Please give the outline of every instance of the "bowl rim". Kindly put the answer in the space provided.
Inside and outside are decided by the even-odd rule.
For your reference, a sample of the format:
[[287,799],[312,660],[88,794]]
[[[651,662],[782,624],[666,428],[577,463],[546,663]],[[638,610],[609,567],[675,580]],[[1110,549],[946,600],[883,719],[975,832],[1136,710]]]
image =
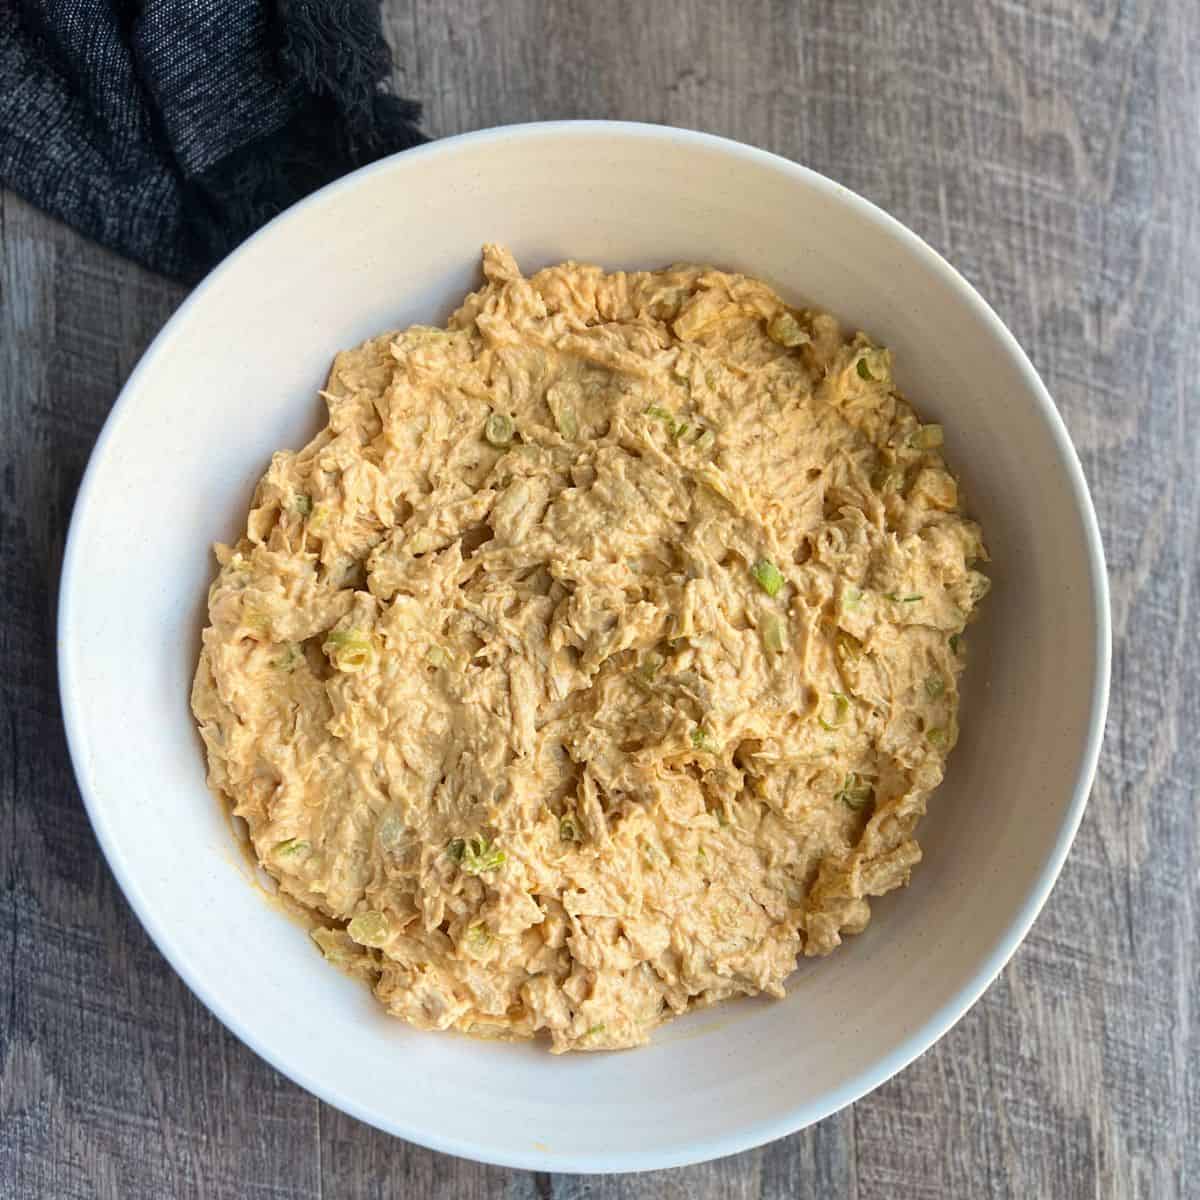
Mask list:
[[[1111,670],[1111,617],[1107,572],[1097,518],[1077,452],[1051,396],[1018,341],[982,296],[941,254],[890,214],[838,182],[783,156],[719,135],[659,124],[612,120],[559,120],[498,126],[447,137],[380,159],[321,188],[280,213],[218,264],[190,293],[151,342],[120,391],[93,447],[74,502],[61,568],[56,635],[59,689],[68,749],[83,802],[100,847],[121,890],[152,942],[200,1002],[251,1051],[317,1098],[385,1132],[433,1150],[499,1166],[537,1171],[603,1173],[670,1168],[711,1160],[757,1147],[823,1120],[883,1084],[944,1036],[993,982],[1023,940],[1048,898],[1077,832],[1097,770],[1108,704]],[[665,1152],[613,1150],[600,1154],[546,1155],[531,1147],[502,1152],[432,1128],[417,1128],[362,1105],[258,1044],[236,1012],[215,998],[138,889],[91,785],[71,655],[66,652],[74,619],[75,575],[86,511],[92,506],[101,464],[123,412],[192,311],[205,303],[246,248],[269,238],[282,223],[375,175],[471,145],[561,137],[584,139],[620,137],[653,140],[705,149],[781,172],[873,223],[934,269],[997,340],[1018,369],[1049,434],[1082,521],[1088,562],[1089,592],[1096,632],[1093,649],[1094,669],[1087,732],[1069,806],[1033,888],[965,985],[881,1059],[814,1101],[791,1108],[769,1120],[752,1121],[721,1136],[682,1142]]]

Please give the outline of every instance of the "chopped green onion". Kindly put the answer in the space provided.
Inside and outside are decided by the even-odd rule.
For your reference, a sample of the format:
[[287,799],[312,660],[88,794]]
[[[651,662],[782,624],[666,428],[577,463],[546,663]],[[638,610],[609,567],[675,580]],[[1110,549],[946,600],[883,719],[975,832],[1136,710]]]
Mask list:
[[566,408],[556,415],[556,425],[561,435],[570,441],[577,437],[578,430],[578,424],[573,410]]
[[558,823],[560,840],[570,842],[581,842],[582,838],[575,816],[568,812],[561,816]]
[[851,773],[846,776],[842,789],[836,794],[835,799],[839,800],[852,810],[859,811],[873,799],[873,785],[859,776],[855,773]]
[[297,838],[290,838],[275,844],[274,853],[282,857],[287,857],[308,852],[311,848],[310,843],[305,840]]
[[785,310],[772,317],[767,326],[767,333],[771,340],[787,348],[792,348],[810,341],[810,337],[802,328],[794,316]]
[[604,1032],[606,1025],[602,1023],[600,1023],[589,1028],[583,1036],[588,1037]]
[[863,592],[857,587],[851,585],[847,585],[842,589],[841,600],[843,610],[850,610],[857,609],[860,605],[863,598]]
[[465,839],[459,838],[453,839],[447,846],[447,853],[466,873],[477,875],[500,868],[507,860],[506,854],[495,846],[486,836],[479,834]]
[[961,643],[961,635],[955,634],[948,639],[948,644],[950,649],[953,654],[958,655]]
[[372,947],[379,947],[385,944],[389,935],[389,928],[386,916],[379,911],[366,911],[355,916],[349,923],[347,931],[352,939],[360,945]]
[[772,597],[776,596],[783,586],[785,581],[784,576],[773,562],[766,558],[756,561],[751,568],[751,572],[756,581],[766,594]]
[[645,656],[639,666],[638,671],[639,676],[647,682],[652,681],[666,661],[661,654],[652,651]]
[[944,430],[940,424],[930,424],[922,426],[909,437],[909,445],[914,448],[924,450],[933,449],[944,445]]
[[920,601],[924,598],[923,594],[915,594],[904,596],[893,592],[884,594],[884,598],[897,603],[912,603]]
[[818,714],[818,720],[821,726],[827,731],[832,731],[844,724],[850,708],[850,702],[847,696],[839,692],[835,692],[830,694],[834,704],[833,719],[830,723]]
[[362,670],[371,660],[373,652],[373,645],[369,634],[357,629],[330,630],[322,647],[337,670],[352,673]]
[[313,510],[313,504],[312,497],[307,494],[295,494],[293,501],[293,507],[296,512],[302,516],[307,516],[311,514]]
[[493,940],[493,936],[484,922],[477,922],[469,927],[465,936],[466,945],[474,954],[479,955],[489,947]]
[[946,686],[944,678],[939,675],[931,675],[924,680],[924,688],[927,695],[930,699],[936,699],[940,697],[944,694]]
[[293,643],[286,646],[283,653],[277,658],[271,661],[271,666],[289,672],[293,671],[303,659],[303,655],[298,645]]
[[717,744],[710,734],[699,725],[690,734],[691,741],[694,748],[705,753],[716,753],[718,749]]
[[[682,440],[691,431],[692,427],[687,421],[677,420],[673,413],[659,405],[653,404],[644,409],[644,415],[650,417],[663,423],[669,436],[676,441]],[[699,445],[705,442],[706,431],[697,425],[695,433],[695,439]]]
[[856,347],[856,356],[853,363],[857,376],[862,380],[869,383],[888,383],[891,371],[890,356],[885,348],[867,345]]
[[502,448],[509,446],[513,440],[514,426],[512,419],[504,413],[492,412],[485,421],[484,433],[485,438],[493,447]]
[[644,415],[660,421],[664,424],[670,437],[677,437],[679,428],[673,413],[659,405],[650,405],[644,411]]
[[785,647],[783,623],[778,616],[771,614],[764,619],[761,628],[761,636],[764,647],[769,653],[781,653]]
[[946,744],[947,737],[946,730],[940,727],[936,727],[927,731],[925,736],[931,745],[940,748]]

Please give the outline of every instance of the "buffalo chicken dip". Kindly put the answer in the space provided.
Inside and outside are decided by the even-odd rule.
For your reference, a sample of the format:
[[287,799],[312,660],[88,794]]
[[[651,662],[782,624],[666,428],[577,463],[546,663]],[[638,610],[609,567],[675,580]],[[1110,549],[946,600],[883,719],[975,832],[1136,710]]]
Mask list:
[[938,424],[924,424],[895,388],[891,353],[820,312],[789,307],[763,282],[701,266],[612,274],[570,261],[525,278],[506,249],[484,248],[484,282],[441,328],[414,326],[337,355],[324,393],[329,423],[302,451],[275,454],[236,546],[222,546],[191,702],[208,752],[210,780],[247,824],[255,854],[286,897],[310,914],[313,938],[330,961],[368,981],[387,1011],[418,1027],[510,1038],[544,1036],[554,1051],[636,1047],[667,1017],[743,994],[780,996],[799,955],[822,956],[868,924],[870,899],[905,884],[922,855],[913,835],[954,744],[963,629],[987,588],[980,528],[964,516]]

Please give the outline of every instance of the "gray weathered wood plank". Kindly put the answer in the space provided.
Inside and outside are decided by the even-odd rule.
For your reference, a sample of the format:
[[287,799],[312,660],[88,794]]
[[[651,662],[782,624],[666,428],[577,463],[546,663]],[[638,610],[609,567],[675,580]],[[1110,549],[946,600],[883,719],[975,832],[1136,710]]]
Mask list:
[[990,991],[946,1039],[888,1085],[820,1126],[723,1162],[637,1177],[552,1177],[471,1165],[391,1139],[315,1101],[251,1055],[193,999],[149,944],[100,859],[69,772],[54,693],[52,604],[69,507],[92,442],[123,379],[184,292],[92,245],[10,196],[0,198],[0,712],[0,1195],[19,1197],[505,1197],[511,1200],[838,1196],[1184,1197],[1200,1174],[1200,956],[1197,952],[1200,653],[1195,635],[1200,584],[1200,208],[1194,182],[1200,174],[1200,12],[1192,0],[888,0],[589,2],[387,0],[384,13],[402,90],[424,98],[435,135],[519,120],[591,116],[662,121],[730,135],[794,157],[870,196],[930,241],[979,287],[1029,351],[1060,405],[1093,488],[1111,568],[1116,651],[1111,719],[1094,796],[1064,874],[1030,937]]

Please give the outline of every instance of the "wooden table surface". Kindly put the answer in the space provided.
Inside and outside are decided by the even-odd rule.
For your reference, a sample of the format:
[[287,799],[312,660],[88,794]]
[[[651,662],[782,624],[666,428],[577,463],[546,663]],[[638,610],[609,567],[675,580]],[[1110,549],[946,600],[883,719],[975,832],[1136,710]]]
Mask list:
[[9,195],[0,196],[0,702],[0,1195],[7,1197],[530,1197],[1090,1197],[1184,1197],[1200,1190],[1200,981],[1198,868],[1200,521],[1200,9],[1195,0],[818,0],[656,0],[639,3],[392,0],[384,6],[402,92],[424,98],[433,135],[522,120],[592,116],[664,122],[722,133],[790,156],[869,196],[927,239],[975,284],[1022,341],[1056,398],[1080,453],[1100,517],[1111,575],[1116,658],[1108,730],[1092,800],[1061,880],[1026,942],[983,999],[938,1046],[877,1092],[816,1127],[728,1160],[661,1174],[604,1178],[536,1175],[458,1161],[385,1136],[316,1101],[248,1052],[195,1000],[153,948],[116,888],[89,829],[67,759],[55,689],[53,611],[61,548],[75,490],[92,444],[123,381],[185,291],[98,248]]

